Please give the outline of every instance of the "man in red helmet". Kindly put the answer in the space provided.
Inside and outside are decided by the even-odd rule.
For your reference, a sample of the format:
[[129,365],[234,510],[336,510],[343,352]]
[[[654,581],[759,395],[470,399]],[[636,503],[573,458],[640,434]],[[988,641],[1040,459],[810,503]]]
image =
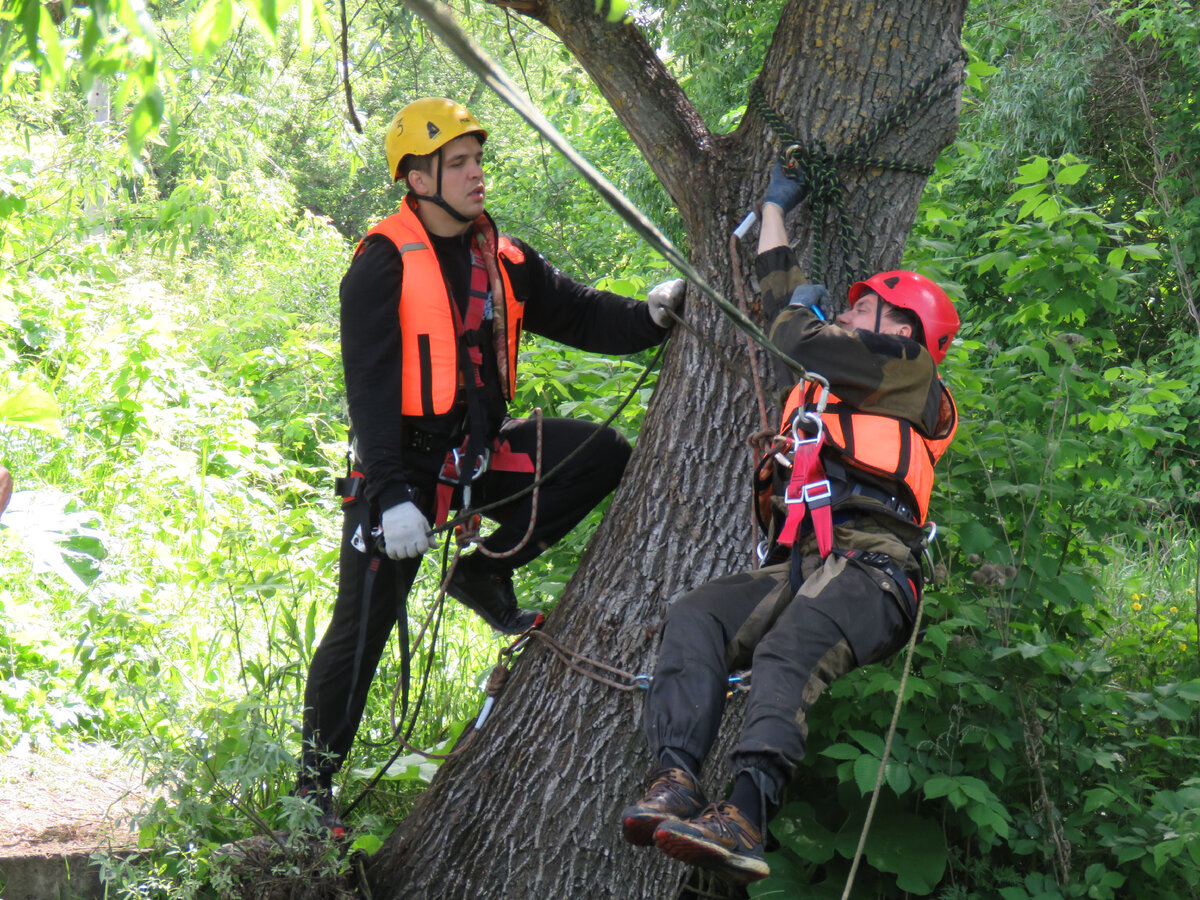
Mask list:
[[[806,187],[776,170],[764,199],[757,268],[766,311],[777,314],[770,334],[776,346],[830,383],[827,395],[814,383],[801,381],[787,400],[781,434],[793,436],[790,466],[776,469],[777,564],[712,581],[670,603],[658,659],[644,711],[644,730],[655,761],[644,796],[622,812],[623,834],[630,843],[656,846],[678,861],[705,867],[737,885],[759,880],[770,874],[762,849],[767,824],[781,804],[782,793],[805,752],[808,707],[832,681],[858,667],[889,657],[908,641],[921,595],[926,513],[934,463],[954,436],[956,409],[936,370],[960,324],[954,307],[940,287],[923,276],[907,271],[883,272],[851,286],[848,309],[828,323],[819,302],[828,296],[822,286],[806,283],[787,239],[783,216],[803,199]],[[753,675],[743,727],[729,757],[734,780],[728,799],[710,805],[699,787],[699,771],[718,732],[730,671],[751,667]]]

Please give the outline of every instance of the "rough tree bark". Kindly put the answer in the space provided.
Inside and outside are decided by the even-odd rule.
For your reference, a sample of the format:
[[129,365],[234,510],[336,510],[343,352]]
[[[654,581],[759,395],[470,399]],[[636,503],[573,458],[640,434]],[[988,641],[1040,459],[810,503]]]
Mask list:
[[[378,900],[461,900],[465,898],[665,898],[680,896],[688,872],[658,853],[624,845],[616,815],[639,792],[649,761],[640,729],[641,694],[616,691],[569,670],[542,645],[532,642],[520,659],[491,718],[466,752],[445,764],[415,808],[373,858],[368,875]],[[677,328],[624,483],[545,630],[583,654],[638,673],[653,671],[654,632],[669,599],[702,582],[752,565],[746,436],[759,428],[755,392],[716,363],[717,352],[746,366],[745,340],[710,305],[690,294],[686,316],[719,350]],[[607,27],[589,0],[507,2],[552,30],[588,70],[678,206],[686,223],[693,262],[706,278],[733,298],[728,235],[760,197],[780,146],[753,107],[734,134],[712,135],[635,26]],[[957,58],[965,0],[878,0],[868,3],[791,0],[784,7],[758,82],[775,110],[805,139],[837,152],[944,63]],[[842,168],[844,221],[858,233],[867,266],[876,271],[897,267],[926,179],[918,174]],[[959,92],[956,88],[915,118],[887,132],[869,152],[876,157],[930,164],[957,133]],[[715,753],[705,771],[710,789],[727,777]],[[834,273],[829,285],[833,297],[845,296],[846,275]],[[810,239],[799,220],[794,228],[803,249]],[[739,265],[749,273],[753,254],[744,251]],[[961,73],[957,63],[943,78],[954,82]]]

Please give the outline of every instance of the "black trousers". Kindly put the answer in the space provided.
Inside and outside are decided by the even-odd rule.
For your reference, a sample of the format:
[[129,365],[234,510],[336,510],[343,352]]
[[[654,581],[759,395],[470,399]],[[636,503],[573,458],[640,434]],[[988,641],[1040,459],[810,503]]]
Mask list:
[[[326,786],[350,749],[363,714],[374,673],[398,617],[405,615],[405,601],[420,567],[420,558],[395,561],[378,553],[369,556],[355,547],[352,538],[362,522],[361,500],[346,505],[340,554],[338,591],[330,623],[313,656],[308,673],[302,731],[302,777]],[[536,516],[529,541],[514,556],[486,562],[502,573],[527,563],[565,535],[618,484],[632,450],[620,432],[584,421],[544,418],[542,448],[543,473],[549,471],[593,433],[600,432],[557,475],[539,485]],[[502,552],[514,548],[525,535],[533,511],[534,495],[529,494],[486,515],[500,524],[483,543],[490,552]],[[472,506],[481,506],[510,496],[533,483],[533,474],[488,471],[473,484]],[[536,459],[537,430],[534,419],[508,421],[501,435],[515,450]],[[427,517],[432,515],[432,493],[423,491],[422,502]],[[363,599],[370,568],[374,567],[370,597]],[[379,522],[379,510],[372,509],[370,523]],[[359,658],[357,679],[354,674],[356,654]]]
[[775,787],[774,804],[805,753],[808,708],[831,682],[860,666],[886,658],[904,645],[911,633],[911,608],[897,587],[880,570],[834,554],[824,559],[814,554],[805,557],[805,581],[793,598],[784,564],[716,579],[682,596],[671,605],[663,631],[660,651],[643,715],[644,732],[656,760],[663,747],[678,748],[704,761],[718,733],[731,670],[752,667],[751,686],[741,734],[729,756],[733,773],[752,768],[764,772]]

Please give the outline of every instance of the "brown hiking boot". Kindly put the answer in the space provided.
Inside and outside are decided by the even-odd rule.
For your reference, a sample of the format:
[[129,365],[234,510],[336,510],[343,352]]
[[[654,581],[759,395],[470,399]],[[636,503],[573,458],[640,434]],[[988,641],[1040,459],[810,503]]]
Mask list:
[[694,816],[704,808],[706,801],[693,776],[684,768],[663,768],[651,773],[648,790],[639,801],[622,812],[623,834],[626,841],[639,846],[649,846],[653,844],[656,829],[665,821],[676,821]]
[[765,859],[762,838],[759,828],[749,822],[737,807],[727,802],[710,804],[696,816],[685,821],[664,822],[655,832],[654,839],[659,849],[676,860],[708,869],[731,884],[743,885],[766,878],[771,873]]

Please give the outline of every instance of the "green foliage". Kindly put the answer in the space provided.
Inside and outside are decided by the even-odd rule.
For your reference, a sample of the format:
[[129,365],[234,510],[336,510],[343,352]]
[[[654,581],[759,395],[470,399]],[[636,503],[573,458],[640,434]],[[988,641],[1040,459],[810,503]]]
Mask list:
[[[1092,176],[1087,162],[1070,157],[1028,159],[1014,173],[1012,193],[990,207],[974,192],[969,216],[950,177],[930,186],[908,264],[937,274],[961,296],[965,327],[944,368],[963,416],[958,437],[946,457],[933,510],[942,526],[945,585],[926,597],[928,625],[917,655],[884,781],[884,795],[856,885],[856,896],[930,895],[952,887],[954,897],[1193,897],[1197,888],[1191,849],[1200,845],[1200,825],[1192,814],[1191,758],[1200,750],[1194,544],[1174,531],[1190,502],[1183,471],[1164,479],[1162,474],[1195,444],[1193,336],[1175,335],[1161,345],[1147,339],[1140,307],[1160,253],[1133,224],[1114,220],[1075,198]],[[835,684],[812,712],[808,765],[793,793],[804,801],[784,809],[783,847],[771,864],[787,883],[812,884],[815,896],[840,896],[876,773],[898,683],[898,665],[865,670]],[[1128,562],[1158,546],[1159,568]],[[910,851],[890,857],[884,849],[894,841]],[[771,896],[773,877],[756,896]]]
[[[73,7],[19,0],[0,11],[0,460],[16,473],[18,492],[0,527],[0,747],[89,737],[129,746],[164,793],[139,818],[149,858],[119,867],[129,893],[167,897],[234,890],[237,877],[216,847],[256,831],[312,829],[314,809],[290,796],[305,668],[332,600],[339,523],[329,484],[341,468],[345,435],[335,317],[337,284],[356,236],[397,203],[378,149],[389,117],[412,97],[436,92],[464,98],[487,124],[490,203],[500,223],[575,277],[635,296],[666,275],[659,261],[473,76],[455,67],[419,21],[399,6],[362,7],[347,40],[360,135],[350,121],[338,72],[341,54],[324,5],[217,1],[143,9],[120,0]],[[1104,4],[994,1],[972,4],[964,138],[941,158],[913,237],[908,262],[950,286],[967,324],[944,369],[964,417],[934,499],[945,585],[929,595],[924,632],[854,896],[1194,898],[1200,840],[1194,772],[1200,693],[1196,608],[1200,345],[1193,279],[1200,231],[1195,165],[1196,17],[1188,5],[1119,0]],[[754,897],[840,897],[877,773],[899,679],[899,663],[856,672],[813,708],[809,760],[776,826],[782,846]],[[459,4],[465,22],[577,146],[679,243],[686,240],[675,212],[604,101],[558,45],[487,4]],[[681,0],[633,12],[715,132],[736,128],[780,5]],[[411,634],[432,614],[437,638],[414,654],[413,672],[434,672],[410,738],[418,747],[445,749],[474,718],[500,641],[453,603],[436,617],[437,560],[430,558],[409,604]],[[374,683],[357,753],[338,788],[346,800],[383,768],[383,784],[354,818],[358,847],[373,849],[435,770],[415,754],[391,760],[399,654],[393,642]],[[607,418],[648,361],[575,354],[528,340],[515,412]],[[554,604],[603,510],[520,574],[521,595]],[[281,865],[299,877],[343,875],[339,861],[288,856]],[[614,423],[634,440],[653,378]],[[113,122],[98,122],[83,98],[90,87],[108,91]]]

